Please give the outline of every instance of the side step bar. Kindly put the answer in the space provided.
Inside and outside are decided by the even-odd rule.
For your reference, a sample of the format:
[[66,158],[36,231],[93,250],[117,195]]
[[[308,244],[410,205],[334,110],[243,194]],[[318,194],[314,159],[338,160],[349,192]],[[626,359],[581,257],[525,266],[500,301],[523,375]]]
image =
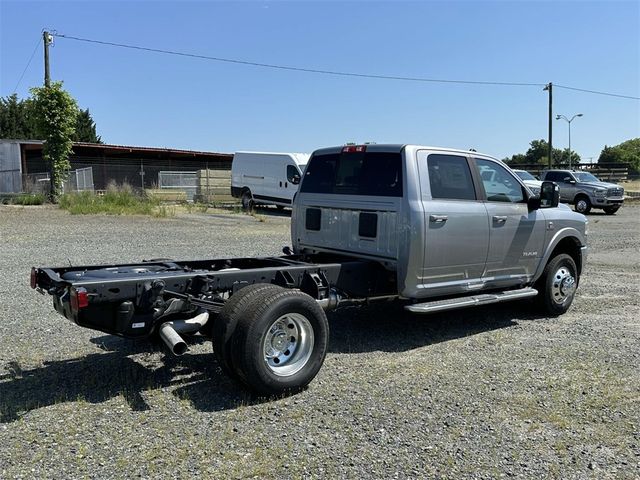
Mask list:
[[516,290],[509,290],[500,292],[461,297],[414,304],[405,306],[406,310],[416,313],[428,313],[489,304],[507,301],[522,299],[536,296],[539,292],[532,288],[523,288]]

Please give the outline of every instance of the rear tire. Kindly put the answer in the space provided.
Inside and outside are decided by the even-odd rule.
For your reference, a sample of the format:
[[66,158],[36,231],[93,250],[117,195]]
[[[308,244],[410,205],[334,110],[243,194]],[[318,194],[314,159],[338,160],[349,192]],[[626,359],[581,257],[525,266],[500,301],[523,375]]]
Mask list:
[[213,320],[213,324],[211,330],[212,341],[214,353],[219,364],[224,373],[233,379],[240,379],[233,364],[233,352],[232,348],[233,338],[238,322],[248,308],[258,299],[261,300],[263,292],[267,292],[272,296],[282,288],[271,284],[260,283],[246,286],[231,296],[225,303],[221,311]]
[[544,311],[551,316],[558,316],[566,312],[572,304],[579,279],[577,273],[576,265],[572,257],[566,254],[559,254],[549,261],[536,285],[539,292],[536,298],[537,302]]
[[249,212],[253,211],[255,207],[255,203],[252,196],[251,191],[247,189],[243,191],[241,199],[242,207],[244,210]]
[[589,199],[586,195],[578,195],[575,199],[574,203],[575,205],[575,211],[582,214],[588,214],[591,209],[591,203]]
[[250,389],[259,394],[270,395],[296,392],[304,388],[315,378],[323,363],[327,350],[329,331],[326,315],[313,298],[297,290],[288,290],[278,286],[278,291],[263,290],[256,294],[255,300],[249,304],[239,319],[233,341],[233,365],[242,382]]
[[603,209],[606,215],[613,215],[618,211],[620,207],[616,206],[614,207],[606,207]]

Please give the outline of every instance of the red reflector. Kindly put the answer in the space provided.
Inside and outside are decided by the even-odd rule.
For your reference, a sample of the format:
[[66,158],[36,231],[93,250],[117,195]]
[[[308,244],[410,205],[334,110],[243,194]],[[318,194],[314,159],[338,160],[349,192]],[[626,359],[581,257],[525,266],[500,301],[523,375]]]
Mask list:
[[366,152],[366,145],[348,145],[343,147],[342,152],[343,153],[359,153]]
[[31,288],[35,289],[37,285],[37,271],[35,267],[32,267],[30,277],[30,284]]
[[70,288],[70,303],[72,311],[76,312],[80,309],[87,307],[89,304],[88,294],[86,290],[80,287],[81,288]]

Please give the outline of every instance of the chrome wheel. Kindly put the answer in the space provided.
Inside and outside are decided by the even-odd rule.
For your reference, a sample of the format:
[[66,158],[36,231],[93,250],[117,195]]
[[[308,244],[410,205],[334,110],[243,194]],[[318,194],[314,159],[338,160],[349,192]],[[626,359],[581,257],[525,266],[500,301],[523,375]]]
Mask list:
[[312,326],[308,319],[303,315],[298,313],[289,313],[278,318],[267,331],[263,343],[263,355],[266,366],[274,375],[285,377],[294,375],[306,365],[312,353],[314,344],[314,334]]
[[570,270],[566,266],[562,266],[555,272],[551,287],[551,299],[557,304],[562,304],[574,295],[576,288],[576,280]]
[[580,213],[584,213],[588,211],[589,205],[587,200],[583,199],[579,199],[576,204],[576,211]]

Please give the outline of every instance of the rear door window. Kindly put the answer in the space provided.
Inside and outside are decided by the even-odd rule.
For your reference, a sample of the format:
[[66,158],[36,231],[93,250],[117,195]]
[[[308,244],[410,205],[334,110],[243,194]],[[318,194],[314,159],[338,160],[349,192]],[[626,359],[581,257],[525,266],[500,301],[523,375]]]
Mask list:
[[403,196],[402,161],[401,153],[383,152],[352,152],[318,155],[313,157],[307,167],[300,192],[313,193],[399,197]]
[[565,178],[570,177],[568,173],[564,172],[554,172],[552,171],[547,173],[545,177],[545,181],[552,181],[558,183],[563,183]]
[[467,160],[465,157],[454,155],[430,154],[427,158],[431,195],[433,199],[468,200],[476,200],[476,195],[471,174]]

